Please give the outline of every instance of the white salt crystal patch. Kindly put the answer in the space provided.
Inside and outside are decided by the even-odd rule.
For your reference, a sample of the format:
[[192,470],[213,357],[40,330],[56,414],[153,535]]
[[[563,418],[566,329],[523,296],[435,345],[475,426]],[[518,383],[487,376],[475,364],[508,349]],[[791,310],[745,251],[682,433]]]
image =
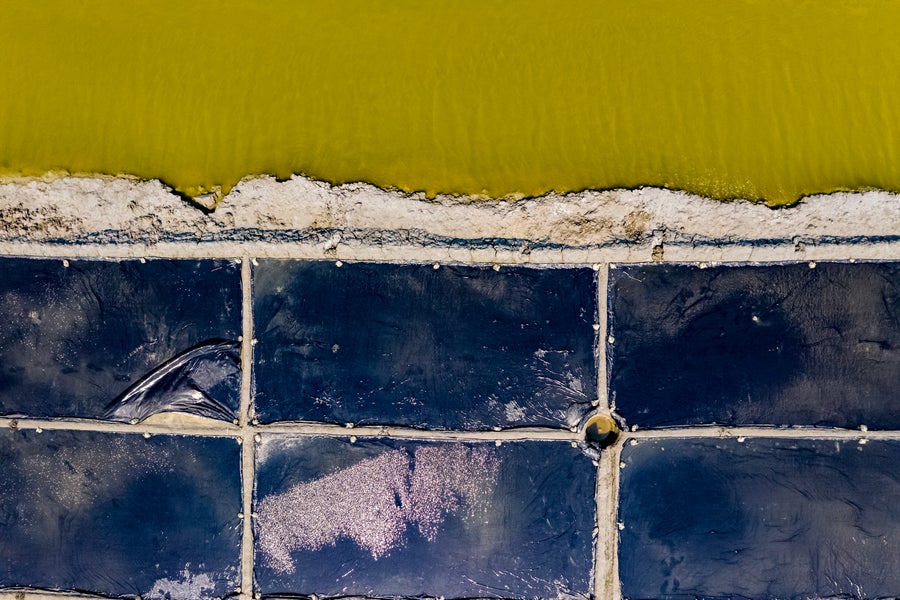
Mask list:
[[370,553],[375,560],[403,545],[408,527],[415,526],[424,538],[434,542],[446,516],[458,514],[465,518],[486,510],[499,466],[497,457],[482,449],[442,445],[418,447],[412,455],[402,450],[391,450],[320,478],[293,486],[284,493],[268,496],[259,503],[258,510],[260,531],[258,541],[261,553],[269,566],[280,573],[292,573],[296,570],[290,554],[296,550],[316,550],[345,537]]
[[475,450],[462,446],[439,447],[435,446],[424,446],[416,449],[414,456],[414,468],[410,482],[409,496],[410,500],[407,516],[409,521],[416,524],[424,537],[430,541],[435,541],[439,527],[447,515],[455,514],[465,509],[465,515],[471,517],[488,503],[492,487],[489,482],[494,480],[499,466],[494,456],[482,450]]
[[159,579],[152,585],[151,591],[144,597],[148,599],[171,600],[187,598],[200,600],[213,599],[215,592],[215,580],[205,573],[199,573],[195,574],[190,572],[190,564],[188,563],[180,574],[180,579],[171,578]]
[[[339,538],[349,538],[377,559],[399,544],[406,526],[402,509],[407,491],[409,472],[409,455],[400,451],[390,451],[337,472],[306,483],[297,484],[284,493],[267,497],[259,503],[259,546],[272,568],[280,572],[293,573],[295,568],[289,554],[296,549],[315,550],[327,545],[334,545]],[[400,507],[395,502],[395,498],[400,498]]]
[[507,421],[512,422],[520,421],[524,419],[526,415],[526,410],[514,401],[509,401],[504,406],[505,417]]

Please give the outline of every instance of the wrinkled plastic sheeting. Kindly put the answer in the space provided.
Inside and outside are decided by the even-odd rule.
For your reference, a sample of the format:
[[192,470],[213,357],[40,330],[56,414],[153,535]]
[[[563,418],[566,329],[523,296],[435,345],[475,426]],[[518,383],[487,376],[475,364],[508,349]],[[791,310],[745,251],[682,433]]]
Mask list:
[[592,588],[592,538],[595,517],[594,494],[596,475],[591,459],[566,442],[515,442],[507,443],[417,442],[390,440],[360,440],[354,443],[334,438],[264,435],[257,452],[256,521],[256,581],[264,595],[374,596],[379,597],[431,597],[588,598]]
[[0,433],[0,554],[0,588],[20,587],[48,590],[88,592],[108,596],[140,596],[144,598],[212,599],[231,594],[240,583],[241,505],[240,448],[233,438],[223,438],[157,435],[146,439],[142,435],[50,430],[42,432],[5,430]]
[[141,421],[155,414],[167,412],[180,412],[215,419],[230,421],[237,418],[241,375],[240,364],[240,343],[231,341],[210,341],[181,354],[142,379],[128,390],[108,408],[104,416],[109,420],[132,421]]
[[597,301],[595,273],[589,268],[560,268],[490,267],[349,263],[265,260],[254,268],[254,316],[258,342],[255,352],[255,407],[260,421],[299,420],[338,423],[407,425],[419,428],[481,430],[522,426],[568,427],[579,424],[596,397],[597,378],[595,352]]
[[698,424],[759,425],[794,425],[894,429],[900,425],[900,263],[805,263],[794,264],[721,266],[705,268],[695,265],[624,265],[610,271],[609,316],[612,343],[608,344],[611,398],[626,422],[646,427]]
[[[0,414],[11,416],[103,418],[112,400],[118,398],[131,386],[174,357],[209,340],[237,339],[241,332],[241,294],[240,267],[236,262],[223,260],[127,260],[121,261],[0,258]],[[218,401],[227,406],[239,393],[237,388],[226,393],[221,388],[216,392]]]
[[619,558],[623,597],[630,598],[900,598],[900,442],[871,440],[864,445],[852,440],[721,439],[668,439],[644,442],[623,448],[619,518],[625,527],[620,534]]

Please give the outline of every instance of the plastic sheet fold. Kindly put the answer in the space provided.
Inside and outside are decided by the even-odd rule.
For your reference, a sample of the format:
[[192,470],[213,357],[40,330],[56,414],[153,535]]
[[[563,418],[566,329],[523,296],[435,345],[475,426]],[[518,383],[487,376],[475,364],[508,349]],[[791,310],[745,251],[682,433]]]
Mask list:
[[241,372],[240,367],[240,343],[231,341],[211,340],[180,354],[142,378],[111,404],[103,415],[106,419],[124,421],[142,421],[153,415],[165,412],[180,412],[215,419],[231,421],[237,418]]
[[[195,387],[227,408],[233,404],[239,390],[225,390],[224,383],[208,386],[219,364],[226,383],[233,379],[232,361],[224,347],[215,351],[221,362],[182,353],[211,340],[236,340],[241,334],[241,288],[239,264],[226,260],[68,260],[1,257],[0,262],[0,416],[41,418],[121,418],[121,414],[108,413],[110,403],[137,383],[145,391],[142,400],[120,410],[145,415],[152,394],[179,387],[172,377],[176,370],[192,379]],[[208,416],[227,417],[207,399],[202,409]],[[178,355],[185,364],[175,370],[175,363],[157,369]],[[165,401],[187,407],[182,386],[178,402],[170,397]]]

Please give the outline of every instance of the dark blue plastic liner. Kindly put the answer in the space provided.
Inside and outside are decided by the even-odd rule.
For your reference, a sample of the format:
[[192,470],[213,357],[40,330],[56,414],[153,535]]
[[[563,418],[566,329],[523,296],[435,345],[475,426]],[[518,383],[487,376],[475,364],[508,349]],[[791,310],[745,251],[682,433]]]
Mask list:
[[610,271],[609,321],[614,342],[608,346],[611,397],[628,423],[651,427],[714,423],[856,427],[864,423],[871,428],[891,429],[900,427],[900,271],[899,263],[819,263],[813,268],[805,263],[761,266],[723,266],[705,269],[686,265],[625,265]]
[[510,442],[498,447],[493,443],[378,441],[265,435],[257,453],[256,524],[256,581],[263,594],[397,596],[537,598],[588,597],[591,591],[592,540],[595,518],[595,470],[590,459],[566,442]]
[[873,441],[861,446],[857,441],[753,439],[746,440],[668,439],[642,442],[623,449],[619,518],[625,525],[620,534],[619,558],[623,597],[632,599],[669,598],[783,598],[900,598],[900,468],[900,441]]
[[0,586],[82,591],[112,596],[124,595],[184,600],[222,597],[240,586],[241,498],[239,445],[231,438],[156,436],[146,439],[140,435],[71,431],[5,431],[0,434]]
[[[0,414],[13,416],[106,418],[129,421],[135,415],[122,413],[120,405],[130,387],[199,346],[199,352],[213,348],[204,359],[190,361],[146,395],[134,400],[123,412],[139,414],[172,409],[230,420],[238,405],[240,374],[237,349],[214,350],[224,341],[236,341],[241,331],[241,295],[240,266],[224,260],[70,261],[68,268],[58,259],[0,258]],[[186,400],[188,390],[201,390],[203,398],[196,409]]]
[[137,382],[110,404],[103,416],[107,419],[125,421],[141,421],[155,414],[166,412],[181,412],[214,419],[227,420],[236,420],[240,377],[240,343],[235,341],[210,340],[179,355],[153,371]]
[[334,262],[262,261],[254,271],[254,311],[256,334],[255,403],[260,421],[303,420],[340,423],[408,425],[421,428],[478,430],[529,425],[560,427],[578,424],[596,396],[595,333],[592,328],[597,310],[595,273],[585,268],[557,269],[472,267],[357,263],[337,267]]

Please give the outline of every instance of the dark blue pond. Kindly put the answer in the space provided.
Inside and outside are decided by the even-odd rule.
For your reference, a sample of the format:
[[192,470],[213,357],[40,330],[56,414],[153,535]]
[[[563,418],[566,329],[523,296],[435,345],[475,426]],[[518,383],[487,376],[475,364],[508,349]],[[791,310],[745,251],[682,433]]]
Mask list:
[[257,345],[255,353],[255,403],[261,421],[306,420],[338,423],[397,424],[436,429],[483,429],[529,425],[561,427],[578,424],[596,397],[596,373],[593,326],[597,311],[595,274],[589,268],[555,269],[471,267],[357,263],[337,267],[334,262],[262,261],[254,271],[254,311]]
[[508,442],[497,448],[494,443],[420,442],[312,438],[266,435],[258,450],[256,566],[256,580],[264,594],[288,594],[534,598],[588,597],[591,589],[595,470],[590,459],[565,442]]
[[725,266],[705,269],[686,265],[651,265],[621,266],[610,271],[609,320],[614,343],[608,345],[611,398],[628,423],[652,427],[708,423],[831,426],[856,428],[861,424],[884,429],[900,428],[900,270],[900,263],[819,263],[813,268],[804,263],[760,266]]
[[240,373],[236,341],[241,331],[241,298],[240,265],[219,260],[183,261],[178,260],[108,261],[71,260],[68,267],[61,260],[0,258],[0,415],[41,417],[82,417],[139,420],[161,410],[180,410],[230,421],[238,404]]
[[623,449],[619,517],[622,523],[619,557],[623,596],[627,598],[749,598],[756,599],[855,598],[900,598],[900,467],[900,441],[873,441],[861,446],[857,441],[750,439],[746,440],[668,439],[629,445]]
[[27,587],[178,600],[211,599],[231,593],[240,583],[241,502],[239,446],[234,439],[169,436],[151,436],[69,431],[23,432],[5,430],[0,435],[0,587]]

